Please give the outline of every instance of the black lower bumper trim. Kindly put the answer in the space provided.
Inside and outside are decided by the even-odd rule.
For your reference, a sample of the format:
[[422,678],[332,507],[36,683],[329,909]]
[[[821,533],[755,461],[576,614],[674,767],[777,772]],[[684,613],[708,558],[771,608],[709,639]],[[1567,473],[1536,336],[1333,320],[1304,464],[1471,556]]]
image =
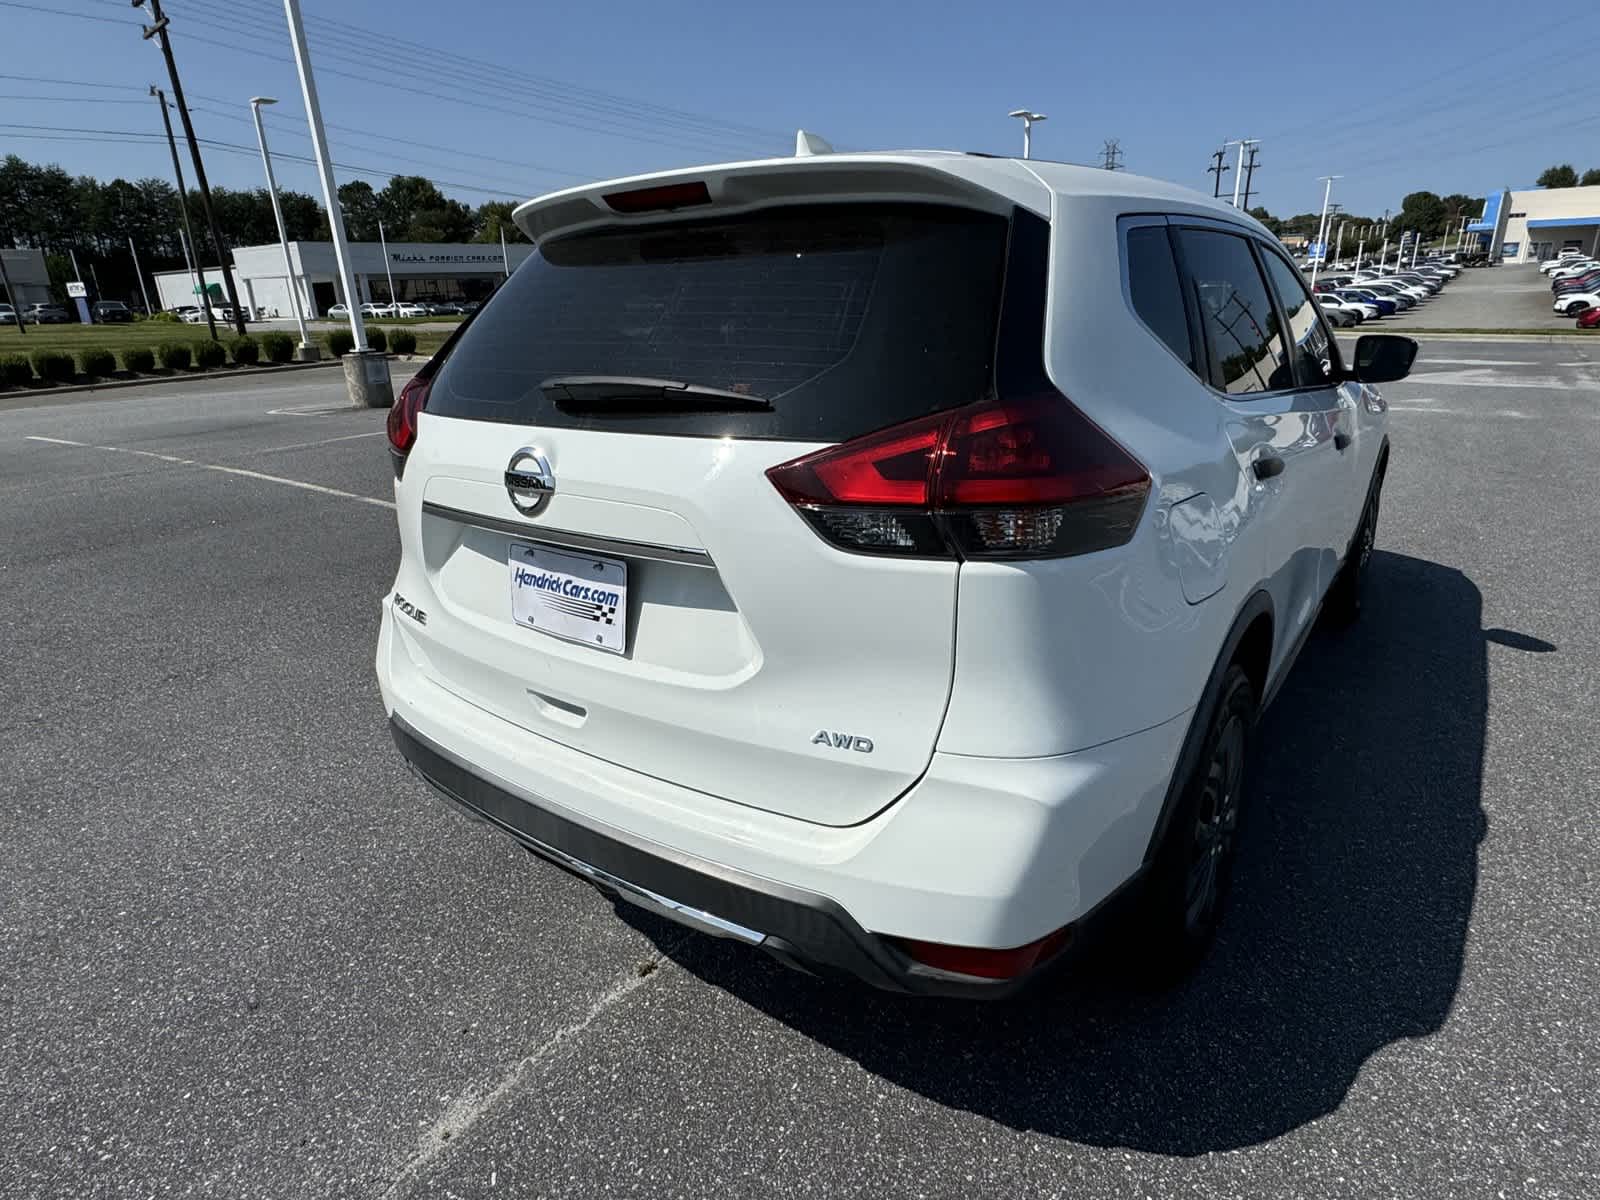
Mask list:
[[[656,846],[638,844],[619,835],[600,832],[554,811],[534,798],[518,795],[474,772],[396,716],[389,722],[395,743],[412,769],[442,795],[513,836],[536,853],[571,871],[574,861],[656,895],[765,935],[761,947],[783,962],[823,975],[849,977],[892,992],[995,997],[1015,990],[1023,980],[983,981],[929,973],[864,929],[840,906],[829,898]],[[579,876],[596,882],[586,871]]]

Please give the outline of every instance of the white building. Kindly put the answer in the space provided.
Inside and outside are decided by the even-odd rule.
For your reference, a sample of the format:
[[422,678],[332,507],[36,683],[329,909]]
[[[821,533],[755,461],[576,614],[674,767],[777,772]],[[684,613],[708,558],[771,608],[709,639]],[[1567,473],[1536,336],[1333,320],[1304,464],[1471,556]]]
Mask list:
[[1535,188],[1502,191],[1486,197],[1484,210],[1478,221],[1467,225],[1468,246],[1509,262],[1538,262],[1555,256],[1562,248],[1573,247],[1592,253],[1600,249],[1600,186],[1547,189]]
[[[534,252],[528,243],[509,245],[504,260],[499,244],[387,243],[387,259],[381,243],[348,243],[358,302],[388,302],[390,277],[400,300],[485,299],[497,282]],[[234,277],[240,304],[260,315],[288,318],[293,314],[281,245],[275,244],[234,248]],[[343,297],[332,242],[291,242],[288,250],[305,315],[322,315]],[[190,270],[176,270],[155,274],[162,309],[194,304],[198,281]],[[205,275],[214,295],[227,296],[218,267],[206,267]]]

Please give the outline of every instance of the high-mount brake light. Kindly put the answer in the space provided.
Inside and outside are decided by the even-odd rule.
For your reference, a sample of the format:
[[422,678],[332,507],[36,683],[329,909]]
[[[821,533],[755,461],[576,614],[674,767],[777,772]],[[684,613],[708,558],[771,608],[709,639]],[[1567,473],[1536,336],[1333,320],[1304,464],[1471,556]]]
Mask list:
[[873,554],[998,559],[1057,557],[1080,554],[1123,544],[1132,537],[1151,487],[1147,469],[1060,394],[1052,391],[1015,399],[985,402],[907,422],[769,468],[768,479],[825,540],[843,549]]
[[621,214],[634,214],[657,211],[667,211],[712,203],[707,184],[702,181],[688,182],[653,186],[605,194],[602,198],[614,212]]

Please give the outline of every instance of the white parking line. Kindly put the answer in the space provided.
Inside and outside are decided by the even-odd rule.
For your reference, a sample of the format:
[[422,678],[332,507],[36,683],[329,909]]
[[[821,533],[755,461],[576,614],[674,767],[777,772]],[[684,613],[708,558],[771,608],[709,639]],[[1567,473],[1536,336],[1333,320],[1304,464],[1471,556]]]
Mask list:
[[1533,419],[1533,415],[1515,410],[1465,410],[1454,408],[1425,407],[1411,404],[1391,404],[1387,405],[1390,411],[1438,414],[1476,418],[1486,418],[1495,417],[1513,419]]
[[395,506],[393,502],[304,481],[264,473],[242,468],[206,463],[151,451],[86,443],[65,439],[28,434],[25,440],[149,458],[178,465],[183,465],[220,473],[259,480],[347,499],[392,510]]
[[303,442],[250,450],[252,454],[268,453],[315,447],[350,440],[381,436],[385,435],[385,430],[373,431],[327,438]]

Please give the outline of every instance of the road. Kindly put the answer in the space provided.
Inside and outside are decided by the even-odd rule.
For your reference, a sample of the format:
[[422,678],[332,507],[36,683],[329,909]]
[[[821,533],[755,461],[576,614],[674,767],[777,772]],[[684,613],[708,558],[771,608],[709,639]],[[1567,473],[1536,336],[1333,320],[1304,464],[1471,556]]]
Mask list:
[[381,413],[331,410],[343,393],[335,375],[251,378],[0,413],[0,748],[6,762],[0,834],[0,1197],[316,1197],[549,1196],[1592,1197],[1600,1174],[1600,764],[1594,465],[1600,458],[1600,364],[1588,346],[1434,341],[1392,399],[1394,448],[1366,614],[1353,632],[1317,634],[1268,717],[1231,914],[1203,971],[1171,995],[1140,995],[1108,969],[1003,1007],[905,1001],[811,981],[752,954],[628,912],[444,808],[403,771],[388,739],[371,668],[376,620],[397,557]]

